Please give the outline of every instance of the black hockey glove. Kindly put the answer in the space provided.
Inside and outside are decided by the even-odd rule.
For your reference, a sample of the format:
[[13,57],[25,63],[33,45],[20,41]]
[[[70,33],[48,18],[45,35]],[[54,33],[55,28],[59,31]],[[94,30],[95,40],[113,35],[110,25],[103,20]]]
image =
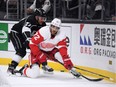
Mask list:
[[29,49],[30,49],[29,45],[29,41],[31,40],[26,40],[25,43],[26,48]]

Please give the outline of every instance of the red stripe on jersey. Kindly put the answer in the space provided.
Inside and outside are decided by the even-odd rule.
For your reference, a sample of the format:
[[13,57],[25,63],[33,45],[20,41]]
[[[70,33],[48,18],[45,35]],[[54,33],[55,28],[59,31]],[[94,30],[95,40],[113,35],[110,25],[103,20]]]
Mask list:
[[66,38],[64,39],[58,43],[58,46],[65,45],[66,47]]

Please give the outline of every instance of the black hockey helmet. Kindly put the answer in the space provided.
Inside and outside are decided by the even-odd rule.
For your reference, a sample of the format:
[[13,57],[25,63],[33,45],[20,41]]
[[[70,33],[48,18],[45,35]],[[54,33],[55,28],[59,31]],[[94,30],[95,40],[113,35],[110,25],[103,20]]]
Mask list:
[[46,12],[42,9],[38,8],[40,9],[35,9],[34,14],[36,16],[46,17]]

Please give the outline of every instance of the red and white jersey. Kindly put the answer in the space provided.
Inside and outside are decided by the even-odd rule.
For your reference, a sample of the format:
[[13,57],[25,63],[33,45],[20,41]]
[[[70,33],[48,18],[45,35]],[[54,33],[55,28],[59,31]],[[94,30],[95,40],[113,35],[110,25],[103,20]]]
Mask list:
[[60,29],[54,38],[51,38],[51,36],[50,27],[48,26],[44,26],[46,27],[42,27],[37,33],[36,31],[36,34],[32,37],[31,42],[30,44],[34,44],[38,45],[41,50],[46,51],[51,51],[55,48],[65,47],[64,46],[66,47],[66,36],[65,32],[61,32],[61,31]]

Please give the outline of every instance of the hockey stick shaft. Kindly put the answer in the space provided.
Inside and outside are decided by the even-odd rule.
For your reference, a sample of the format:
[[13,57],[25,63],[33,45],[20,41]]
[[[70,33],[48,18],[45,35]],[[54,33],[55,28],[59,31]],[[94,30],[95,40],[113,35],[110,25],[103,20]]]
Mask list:
[[[80,73],[81,76],[86,79],[90,81],[100,81],[104,79],[102,78],[92,79],[85,76]],[[59,63],[60,64],[64,66],[64,64],[56,59],[55,57],[54,60],[54,61]],[[51,57],[47,54],[44,54],[49,58]],[[74,66],[74,68],[75,68],[75,67]]]
[[81,68],[75,67],[74,68],[87,72],[100,76],[105,78],[109,79],[111,78],[97,73],[95,73]]
[[[92,79],[85,76],[81,74],[80,74],[82,77],[90,81],[100,81],[104,79],[102,78]],[[65,65],[56,59],[55,61],[59,63],[64,66]],[[74,66],[74,68],[75,68],[75,67]]]

